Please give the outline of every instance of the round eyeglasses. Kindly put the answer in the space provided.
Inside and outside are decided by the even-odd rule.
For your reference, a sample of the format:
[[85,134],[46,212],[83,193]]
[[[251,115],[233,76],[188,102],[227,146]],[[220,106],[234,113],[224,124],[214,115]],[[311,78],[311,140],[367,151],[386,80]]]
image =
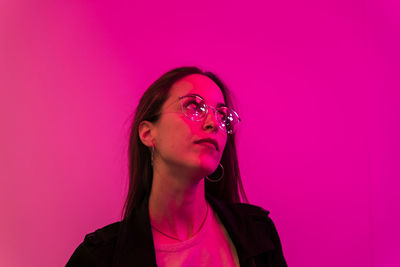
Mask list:
[[223,105],[215,107],[210,106],[205,104],[204,99],[198,95],[187,95],[179,97],[180,104],[181,104],[182,113],[192,121],[200,121],[206,118],[210,107],[213,111],[218,123],[221,130],[229,134],[233,134],[237,130],[240,120],[238,114],[233,110]]

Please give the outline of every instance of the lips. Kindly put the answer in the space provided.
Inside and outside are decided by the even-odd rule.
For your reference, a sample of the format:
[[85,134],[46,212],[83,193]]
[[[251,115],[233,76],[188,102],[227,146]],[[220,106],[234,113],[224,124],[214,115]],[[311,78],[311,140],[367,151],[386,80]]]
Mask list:
[[215,149],[218,151],[219,150],[217,141],[215,139],[209,138],[203,138],[205,139],[201,139],[194,142],[196,144],[205,143],[209,143],[215,146]]

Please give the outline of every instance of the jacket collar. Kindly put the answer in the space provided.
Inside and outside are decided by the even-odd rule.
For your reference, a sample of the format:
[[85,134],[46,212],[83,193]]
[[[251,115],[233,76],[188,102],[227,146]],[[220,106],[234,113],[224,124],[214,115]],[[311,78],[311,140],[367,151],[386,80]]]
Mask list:
[[[206,199],[218,216],[223,224],[236,248],[241,266],[246,266],[245,262],[250,258],[260,254],[266,251],[274,249],[274,245],[267,231],[266,222],[267,213],[263,212],[259,208],[244,204],[231,204],[220,201],[206,194]],[[148,198],[132,211],[128,218],[123,220],[120,229],[115,249],[115,256],[113,260],[113,266],[157,266],[152,233],[150,223],[148,208]]]
[[150,223],[148,208],[148,199],[146,199],[130,213],[127,219],[123,219],[121,226],[116,245],[115,256],[113,260],[113,266],[119,267],[126,266],[148,266],[155,267],[157,266],[154,246]]

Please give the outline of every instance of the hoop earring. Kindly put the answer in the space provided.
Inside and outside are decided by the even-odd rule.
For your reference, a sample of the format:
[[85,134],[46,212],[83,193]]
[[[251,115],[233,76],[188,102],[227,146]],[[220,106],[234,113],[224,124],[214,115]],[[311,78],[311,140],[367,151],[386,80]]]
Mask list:
[[208,181],[213,182],[219,182],[221,179],[222,181],[222,179],[224,175],[224,169],[222,164],[220,162],[219,165],[221,169],[221,176],[217,179],[211,179],[207,176],[205,177]]

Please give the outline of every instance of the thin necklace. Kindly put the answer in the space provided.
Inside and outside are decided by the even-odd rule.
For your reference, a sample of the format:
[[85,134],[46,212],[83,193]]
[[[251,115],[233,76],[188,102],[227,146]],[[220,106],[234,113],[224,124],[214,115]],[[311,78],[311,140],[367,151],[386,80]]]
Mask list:
[[[151,227],[158,232],[167,237],[178,241],[182,242],[184,241],[176,237],[169,235],[165,233],[164,233],[158,229],[153,225],[151,223]],[[200,231],[202,228],[208,216],[208,204],[206,205],[207,207],[206,214],[199,228],[195,233],[194,235],[193,233],[193,236],[200,232]]]

